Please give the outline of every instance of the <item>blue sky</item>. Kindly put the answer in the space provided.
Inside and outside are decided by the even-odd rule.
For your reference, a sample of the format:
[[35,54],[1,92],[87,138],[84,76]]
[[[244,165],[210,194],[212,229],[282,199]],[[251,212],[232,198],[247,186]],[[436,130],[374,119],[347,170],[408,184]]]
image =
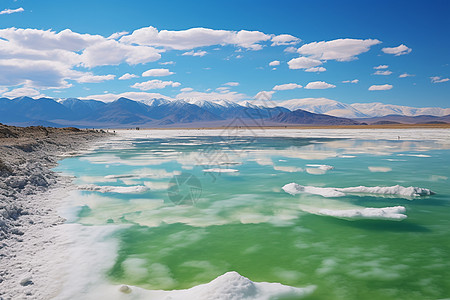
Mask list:
[[94,98],[109,102],[123,95],[136,100],[157,97],[178,98],[227,99],[235,101],[251,100],[260,91],[270,92],[274,101],[307,98],[328,98],[346,103],[373,102],[422,107],[429,106],[450,107],[450,48],[449,29],[450,1],[194,1],[44,1],[18,0],[0,2],[0,95],[7,97],[23,96],[65,98],[69,97]]

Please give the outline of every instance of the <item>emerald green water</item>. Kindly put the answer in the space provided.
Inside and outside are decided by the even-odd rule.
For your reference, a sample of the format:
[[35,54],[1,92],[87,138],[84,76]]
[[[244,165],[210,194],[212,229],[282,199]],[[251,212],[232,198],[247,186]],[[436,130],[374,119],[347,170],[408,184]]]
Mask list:
[[[285,285],[300,287],[316,285],[316,292],[304,299],[440,299],[450,297],[450,165],[450,150],[433,141],[407,141],[249,137],[186,137],[162,139],[141,138],[120,149],[105,147],[86,155],[63,160],[56,170],[75,175],[79,185],[92,184],[99,186],[147,186],[151,189],[140,194],[81,191],[77,194],[79,208],[75,222],[85,225],[126,225],[109,238],[119,242],[117,258],[105,275],[109,282],[139,286],[148,289],[183,289],[207,282],[232,269],[254,281],[279,282]],[[430,188],[436,195],[412,199],[361,195],[332,198],[303,194],[291,196],[280,188],[290,182],[318,187],[387,186],[399,185]],[[382,207],[405,206],[408,218],[402,221],[380,220],[351,220],[317,215],[305,212],[305,205],[321,208],[344,209],[359,207]],[[200,189],[195,189],[195,203],[187,202],[177,205],[169,199],[167,188],[171,179],[182,172],[192,174],[201,183],[201,195],[197,198]],[[203,171],[212,168],[239,170],[232,173],[212,173]],[[307,164],[332,165],[334,170],[322,171]],[[181,186],[179,193],[183,195],[191,191]],[[128,175],[121,178],[112,178],[107,175]]]

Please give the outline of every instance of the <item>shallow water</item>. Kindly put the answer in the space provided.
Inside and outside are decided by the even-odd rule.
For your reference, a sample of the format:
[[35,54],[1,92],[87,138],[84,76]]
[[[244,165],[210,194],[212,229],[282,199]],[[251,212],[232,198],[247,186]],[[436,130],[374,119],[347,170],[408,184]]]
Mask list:
[[[55,170],[76,176],[76,184],[80,186],[133,186],[142,188],[120,192],[79,191],[72,195],[69,205],[76,214],[68,221],[86,226],[98,225],[117,226],[118,230],[106,238],[117,243],[116,258],[101,275],[106,282],[131,285],[153,290],[186,289],[212,280],[228,271],[235,271],[257,282],[277,282],[294,287],[317,286],[315,292],[303,299],[440,299],[450,296],[450,179],[450,151],[449,146],[435,141],[334,138],[302,138],[247,136],[218,136],[151,138],[146,134],[112,144],[107,144],[94,152],[78,157],[64,159]],[[396,185],[429,188],[437,194],[430,196],[414,197],[353,194],[335,198],[309,194],[289,195],[280,188],[292,181],[305,186],[323,187],[388,186]],[[321,215],[320,209],[339,210],[388,207],[405,206],[407,218],[402,221],[362,219],[345,219]],[[319,165],[334,166],[330,171]]]

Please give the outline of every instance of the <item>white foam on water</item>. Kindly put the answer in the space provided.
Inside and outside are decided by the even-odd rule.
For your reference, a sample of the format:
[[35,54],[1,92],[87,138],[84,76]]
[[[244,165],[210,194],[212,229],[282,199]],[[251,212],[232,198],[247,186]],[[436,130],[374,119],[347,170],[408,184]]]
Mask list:
[[369,187],[363,186],[342,188],[326,187],[303,186],[295,183],[289,183],[282,187],[285,192],[294,195],[304,193],[319,195],[326,197],[342,197],[348,194],[362,194],[391,195],[395,195],[410,198],[422,196],[426,196],[434,194],[434,192],[430,190],[425,188],[415,187],[405,187],[398,185],[387,187],[382,187],[378,186],[374,187]]
[[145,186],[99,186],[90,184],[88,185],[82,185],[78,186],[78,190],[93,191],[103,193],[110,193],[129,194],[138,194],[146,192],[150,189],[149,188]]
[[383,167],[369,166],[368,168],[370,172],[391,172],[392,170],[392,168],[388,167]]
[[239,170],[235,169],[228,169],[216,168],[212,168],[210,169],[204,169],[203,172],[207,172],[222,173],[232,173],[239,172]]

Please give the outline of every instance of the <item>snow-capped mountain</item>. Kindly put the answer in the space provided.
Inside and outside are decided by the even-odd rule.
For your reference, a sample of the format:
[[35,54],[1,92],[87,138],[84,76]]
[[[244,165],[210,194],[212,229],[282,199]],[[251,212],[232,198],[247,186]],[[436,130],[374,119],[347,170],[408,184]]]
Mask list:
[[450,108],[440,108],[436,107],[418,108],[403,106],[378,103],[361,103],[347,104],[325,98],[304,98],[302,99],[294,99],[280,102],[279,105],[287,108],[291,110],[300,109],[315,113],[348,118],[362,118],[377,117],[389,115],[416,116],[422,115],[443,116],[450,114]]

